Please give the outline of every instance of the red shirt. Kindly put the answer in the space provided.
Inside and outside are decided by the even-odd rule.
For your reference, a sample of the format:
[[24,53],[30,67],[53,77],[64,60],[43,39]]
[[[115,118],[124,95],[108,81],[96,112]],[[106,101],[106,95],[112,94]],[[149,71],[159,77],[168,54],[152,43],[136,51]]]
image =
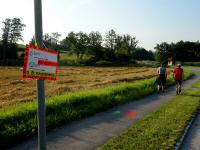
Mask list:
[[177,67],[176,69],[175,67],[174,73],[176,81],[177,80],[182,80],[183,73],[183,69],[179,67]]

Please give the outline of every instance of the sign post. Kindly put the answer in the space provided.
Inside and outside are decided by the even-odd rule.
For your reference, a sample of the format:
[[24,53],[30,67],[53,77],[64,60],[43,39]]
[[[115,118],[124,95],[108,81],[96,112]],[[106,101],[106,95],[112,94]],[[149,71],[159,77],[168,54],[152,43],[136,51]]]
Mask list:
[[38,144],[39,150],[46,150],[46,113],[45,94],[44,81],[45,79],[52,80],[56,80],[57,71],[58,67],[58,53],[57,51],[49,50],[43,48],[43,41],[42,20],[42,0],[34,0],[35,16],[35,32],[36,46],[34,45],[27,45],[26,50],[26,52],[24,62],[23,77],[26,78],[30,78],[37,79],[37,86],[38,106],[37,112],[38,124]]
[[[46,150],[46,117],[45,119],[46,113],[45,97],[44,80],[37,80],[37,84],[38,100],[38,140],[39,150]],[[36,42],[38,47],[42,47],[43,45],[43,38],[42,21],[42,0],[34,0],[34,7],[35,25],[35,36]]]
[[26,78],[30,78],[37,79],[37,83],[38,103],[38,138],[39,150],[46,150],[46,127],[45,118],[46,114],[45,97],[44,81],[45,79],[52,80],[56,80],[57,71],[58,67],[58,53],[57,51],[49,50],[37,47],[33,45],[27,45],[26,50],[26,52],[24,62],[23,77]]

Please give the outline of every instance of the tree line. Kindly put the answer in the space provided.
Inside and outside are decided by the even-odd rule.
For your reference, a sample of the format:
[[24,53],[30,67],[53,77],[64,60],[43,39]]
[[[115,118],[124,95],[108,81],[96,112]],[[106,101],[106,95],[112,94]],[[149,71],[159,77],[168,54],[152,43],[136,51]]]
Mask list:
[[[44,44],[47,48],[59,50],[63,50],[65,51],[76,55],[77,60],[82,60],[84,55],[90,56],[90,60],[91,62],[95,62],[101,60],[103,60],[113,62],[129,62],[135,60],[152,60],[154,59],[154,55],[152,51],[148,51],[143,48],[136,46],[138,45],[138,41],[137,41],[135,36],[131,36],[128,34],[124,35],[120,35],[116,33],[113,29],[109,30],[106,34],[104,38],[99,31],[93,31],[88,34],[81,31],[76,33],[74,32],[70,32],[63,40],[59,41],[59,39],[61,35],[57,32],[49,34],[44,34],[43,39]],[[34,36],[30,42],[30,43],[34,43],[35,41]]]
[[[70,32],[64,39],[60,40],[61,36],[58,32],[54,32],[50,34],[46,32],[43,36],[43,46],[49,49],[60,50],[64,51],[70,54],[74,54],[78,60],[82,61],[84,56],[89,56],[91,62],[95,62],[103,60],[111,62],[124,62],[126,63],[133,62],[136,60],[152,60],[156,59],[159,63],[167,62],[169,57],[173,58],[173,61],[181,61],[185,62],[200,61],[200,45],[199,41],[195,42],[185,41],[180,41],[176,43],[168,43],[164,42],[160,44],[156,44],[155,48],[155,52],[150,51],[138,46],[138,41],[135,36],[132,36],[128,34],[119,34],[112,29],[103,35],[97,31],[92,31],[88,34],[81,31],[79,32]],[[18,59],[18,42],[23,41],[22,32],[27,25],[23,24],[19,18],[15,18],[11,19],[7,17],[3,22],[2,35],[0,38],[0,60],[11,59]],[[35,44],[35,40],[34,37],[30,40],[30,44]]]
[[174,61],[189,62],[199,62],[200,60],[200,42],[198,41],[194,42],[186,41],[180,41],[176,43],[168,43],[164,42],[160,44],[156,44],[155,48],[156,52],[156,60],[161,63],[163,62],[167,62],[169,58],[172,58],[174,64],[176,62]]
[[[105,36],[102,36],[100,32],[96,31],[93,31],[88,34],[81,31],[76,33],[71,31],[64,39],[60,40],[61,34],[55,32],[50,34],[46,33],[43,36],[44,46],[49,49],[62,50],[76,55],[77,60],[82,60],[84,55],[90,56],[91,61],[95,62],[100,60],[104,60],[114,62],[129,62],[135,60],[154,60],[153,51],[148,51],[143,48],[138,47],[138,41],[135,36],[131,36],[128,34],[124,35],[120,35],[116,33],[112,28],[111,30],[107,32]],[[0,60],[9,59],[18,59],[18,42],[23,41],[22,32],[26,25],[21,22],[20,18],[15,18],[11,19],[7,17],[3,22],[2,35],[0,41]],[[35,44],[34,36],[30,41],[31,44]]]

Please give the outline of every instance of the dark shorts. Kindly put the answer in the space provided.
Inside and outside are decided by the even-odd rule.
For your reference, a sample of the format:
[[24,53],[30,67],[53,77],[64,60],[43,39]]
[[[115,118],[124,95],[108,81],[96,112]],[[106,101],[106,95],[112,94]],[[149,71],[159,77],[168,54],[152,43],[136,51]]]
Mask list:
[[164,74],[160,74],[158,77],[158,85],[165,85],[166,83],[166,78]]
[[182,83],[182,81],[180,80],[176,80],[176,84],[177,84],[181,85]]

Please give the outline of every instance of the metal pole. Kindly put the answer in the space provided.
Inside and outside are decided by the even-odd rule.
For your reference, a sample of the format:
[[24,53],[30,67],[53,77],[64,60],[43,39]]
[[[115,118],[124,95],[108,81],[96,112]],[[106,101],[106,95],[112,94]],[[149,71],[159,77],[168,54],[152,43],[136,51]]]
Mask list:
[[[37,84],[38,100],[38,140],[39,150],[46,150],[46,117],[45,119],[46,114],[45,97],[45,91],[44,84],[44,80],[37,80]],[[35,37],[37,45],[37,46],[42,47],[43,45],[43,39],[42,22],[42,0],[34,0],[34,4],[35,24]]]

